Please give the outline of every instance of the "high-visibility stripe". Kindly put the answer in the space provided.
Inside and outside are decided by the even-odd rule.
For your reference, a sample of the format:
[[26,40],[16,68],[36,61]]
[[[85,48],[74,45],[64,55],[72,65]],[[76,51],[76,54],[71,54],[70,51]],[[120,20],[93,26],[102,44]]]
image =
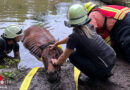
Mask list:
[[40,67],[36,67],[34,68],[28,73],[23,82],[20,88],[20,90],[28,90],[28,88],[30,84],[33,77]]
[[109,36],[106,38],[105,39],[106,42],[110,40],[110,36]]
[[118,19],[118,18],[122,12],[123,11],[127,8],[124,8],[120,10],[119,11],[115,16],[114,18]]
[[110,36],[108,36],[104,41],[109,45],[111,45],[112,44]]
[[107,11],[114,12],[118,13],[120,10],[114,8],[108,7],[99,7],[102,9]]
[[125,17],[126,13],[130,12],[130,9],[129,9],[125,11],[121,14],[121,15],[119,19],[121,19],[121,20]]
[[111,46],[112,44],[112,42],[110,41],[106,43]]
[[116,13],[114,17],[114,18],[118,20],[122,20],[129,11],[130,13],[130,8],[124,7],[126,8],[121,9],[121,10],[109,7],[105,6],[101,7],[100,8],[107,11],[114,12]]
[[125,11],[130,10],[129,8],[125,8],[121,10],[120,14],[117,19],[120,20],[124,19],[120,17],[123,15],[122,14],[126,15],[126,13],[124,13]]

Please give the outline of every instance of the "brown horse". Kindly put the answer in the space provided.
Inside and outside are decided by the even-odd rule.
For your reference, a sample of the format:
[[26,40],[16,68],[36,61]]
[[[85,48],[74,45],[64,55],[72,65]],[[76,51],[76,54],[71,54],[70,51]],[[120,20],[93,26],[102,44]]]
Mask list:
[[59,47],[56,48],[52,50],[49,47],[49,45],[55,43],[56,40],[54,38],[47,30],[41,27],[37,26],[32,26],[30,27],[24,31],[24,36],[22,41],[24,46],[29,50],[31,54],[35,56],[39,61],[41,57],[43,62],[43,63],[45,67],[46,73],[47,71],[47,76],[48,80],[52,81],[57,80],[58,72],[57,72],[60,67],[56,67],[56,66],[54,67],[51,61],[52,58],[56,59],[61,55],[62,51]]

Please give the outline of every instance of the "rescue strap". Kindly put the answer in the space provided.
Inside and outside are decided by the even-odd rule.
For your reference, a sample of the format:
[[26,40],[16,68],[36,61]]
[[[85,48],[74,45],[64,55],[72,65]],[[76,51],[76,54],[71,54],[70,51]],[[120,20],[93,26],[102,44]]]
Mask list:
[[80,73],[80,70],[75,67],[74,68],[74,79],[76,86],[76,90],[78,90],[78,81]]
[[34,68],[28,73],[23,82],[20,88],[20,90],[28,90],[30,84],[33,77],[40,67],[36,67]]

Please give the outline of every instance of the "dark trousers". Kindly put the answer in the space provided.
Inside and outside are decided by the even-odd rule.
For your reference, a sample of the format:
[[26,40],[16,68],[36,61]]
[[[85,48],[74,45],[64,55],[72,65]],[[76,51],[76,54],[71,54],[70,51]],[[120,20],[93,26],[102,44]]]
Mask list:
[[115,25],[111,32],[110,33],[111,37],[115,42],[118,46],[123,53],[125,58],[126,58],[129,63],[130,61],[130,13],[128,13],[123,20],[118,20]]
[[4,64],[5,63],[4,58],[7,58],[7,55],[6,54],[2,54],[0,57],[0,65]]
[[0,57],[0,65],[3,65],[5,63],[4,58]]
[[91,78],[95,79],[99,78],[97,79],[103,79],[108,78],[108,77],[110,74],[111,70],[114,65],[113,65],[108,68],[97,68],[95,64],[90,60],[86,57],[79,54],[77,53],[79,52],[76,51],[72,52],[72,53],[69,58],[71,63],[75,66],[82,72],[86,75]]

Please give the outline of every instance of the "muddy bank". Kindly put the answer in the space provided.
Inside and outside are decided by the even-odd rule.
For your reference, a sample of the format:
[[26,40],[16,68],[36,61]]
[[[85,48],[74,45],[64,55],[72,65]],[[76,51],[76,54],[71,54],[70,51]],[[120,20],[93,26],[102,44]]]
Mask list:
[[[59,82],[52,83],[48,82],[46,76],[45,72],[43,68],[39,69],[35,76],[33,78],[29,87],[29,90],[76,90],[74,80],[73,72],[73,68],[72,64],[71,64],[67,62],[68,63],[64,64],[61,68],[61,72],[60,70],[61,77]],[[126,63],[126,62],[121,59],[118,58],[115,66],[112,72],[115,74],[108,80],[110,81],[101,82],[101,81],[96,84],[97,85],[91,86],[85,85],[83,86],[79,85],[79,89],[77,90],[130,90],[130,65]],[[8,85],[6,90],[18,90],[21,85],[23,79],[21,79],[21,81],[11,85]]]

